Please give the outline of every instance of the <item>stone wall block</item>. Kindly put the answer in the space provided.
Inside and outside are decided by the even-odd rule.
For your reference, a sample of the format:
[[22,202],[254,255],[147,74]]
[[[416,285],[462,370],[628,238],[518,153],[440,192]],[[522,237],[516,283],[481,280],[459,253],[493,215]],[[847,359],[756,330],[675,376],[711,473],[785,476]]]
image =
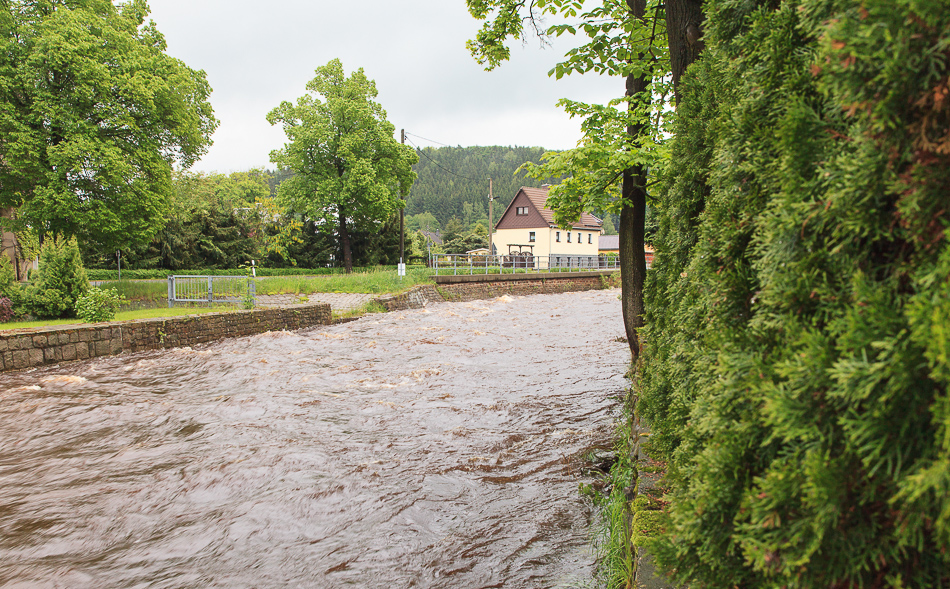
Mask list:
[[41,366],[44,362],[44,350],[40,348],[35,348],[28,351],[29,363],[30,366]]
[[17,350],[13,352],[13,360],[12,364],[15,369],[22,369],[30,367],[29,350]]

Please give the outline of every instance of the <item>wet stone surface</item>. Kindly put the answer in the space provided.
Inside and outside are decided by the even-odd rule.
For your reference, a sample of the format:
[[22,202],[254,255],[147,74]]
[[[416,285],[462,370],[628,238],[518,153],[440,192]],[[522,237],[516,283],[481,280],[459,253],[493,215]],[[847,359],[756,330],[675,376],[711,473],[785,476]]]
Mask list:
[[594,568],[589,535],[590,507],[578,494],[581,455],[609,444],[629,350],[615,339],[623,333],[617,290],[431,305],[425,309],[369,316],[354,322],[292,333],[279,332],[219,342],[205,346],[119,356],[0,376],[0,585],[14,587],[487,587],[524,588],[585,586]]

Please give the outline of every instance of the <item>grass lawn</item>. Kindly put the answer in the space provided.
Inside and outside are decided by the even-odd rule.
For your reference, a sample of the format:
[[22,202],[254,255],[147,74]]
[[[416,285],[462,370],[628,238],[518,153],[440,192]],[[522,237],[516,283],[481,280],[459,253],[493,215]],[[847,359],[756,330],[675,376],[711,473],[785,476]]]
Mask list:
[[[121,312],[116,315],[115,321],[152,318],[169,317],[235,310],[235,306],[218,306],[220,307],[197,308],[160,308]],[[0,330],[7,330],[54,326],[59,325],[87,325],[79,319],[60,319],[58,320],[48,320],[0,323]]]
[[[361,273],[315,276],[260,277],[256,279],[256,294],[261,295],[288,294],[309,294],[322,292],[383,294],[398,293],[420,284],[431,283],[429,268],[408,270],[406,277],[399,277],[395,270],[383,270]],[[167,281],[146,281],[124,280],[102,282],[100,288],[114,288],[129,300],[160,300],[167,298]]]

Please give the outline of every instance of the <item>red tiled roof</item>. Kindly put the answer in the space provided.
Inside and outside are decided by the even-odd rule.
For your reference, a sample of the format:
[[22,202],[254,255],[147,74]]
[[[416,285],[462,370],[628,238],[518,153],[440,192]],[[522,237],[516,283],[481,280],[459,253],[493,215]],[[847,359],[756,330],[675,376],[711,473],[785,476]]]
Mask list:
[[[522,187],[520,190],[524,192],[527,197],[539,212],[551,228],[557,225],[554,220],[553,211],[545,207],[548,194],[548,188],[540,188]],[[600,219],[586,212],[581,214],[581,216],[579,220],[573,224],[573,228],[580,228],[594,230],[598,230],[602,229],[603,223]]]

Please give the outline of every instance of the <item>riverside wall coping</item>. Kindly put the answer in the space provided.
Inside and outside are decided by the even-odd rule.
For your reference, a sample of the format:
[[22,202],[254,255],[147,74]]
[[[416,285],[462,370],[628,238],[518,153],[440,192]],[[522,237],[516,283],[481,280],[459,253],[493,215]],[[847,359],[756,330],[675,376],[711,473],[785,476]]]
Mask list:
[[84,325],[65,325],[13,330],[0,332],[0,371],[21,370],[49,364],[107,356],[123,353],[187,346],[233,337],[239,337],[279,330],[293,330],[332,323],[330,304],[320,304],[222,312],[164,318],[154,318],[115,322],[106,322]]
[[618,270],[608,270],[604,271],[574,272],[521,273],[503,274],[444,275],[430,276],[438,285],[466,283],[483,283],[540,280],[575,280],[579,278],[600,277],[607,277],[615,274]]

